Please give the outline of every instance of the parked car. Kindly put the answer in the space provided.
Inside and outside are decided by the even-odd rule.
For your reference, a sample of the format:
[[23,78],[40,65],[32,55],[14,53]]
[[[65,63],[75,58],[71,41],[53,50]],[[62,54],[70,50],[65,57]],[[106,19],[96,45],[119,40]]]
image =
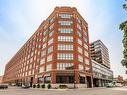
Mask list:
[[28,85],[22,85],[21,87],[25,89],[30,88],[30,86]]
[[107,82],[106,87],[111,88],[109,87],[114,87],[113,83],[108,83]]
[[8,84],[0,84],[0,89],[7,89],[8,88]]
[[14,83],[12,83],[11,86],[16,86],[16,84]]

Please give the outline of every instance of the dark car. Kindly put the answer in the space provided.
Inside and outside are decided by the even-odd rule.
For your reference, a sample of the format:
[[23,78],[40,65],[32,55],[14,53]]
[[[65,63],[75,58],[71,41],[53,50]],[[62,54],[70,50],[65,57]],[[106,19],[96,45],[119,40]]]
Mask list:
[[8,85],[6,84],[0,84],[0,89],[7,89],[8,87]]

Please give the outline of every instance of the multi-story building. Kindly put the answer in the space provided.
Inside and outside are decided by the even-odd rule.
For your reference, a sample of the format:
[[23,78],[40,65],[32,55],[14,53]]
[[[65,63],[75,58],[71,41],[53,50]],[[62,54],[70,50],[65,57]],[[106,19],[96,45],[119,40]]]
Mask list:
[[107,47],[105,46],[101,40],[99,40],[92,42],[90,45],[90,47],[91,59],[94,60],[99,63],[105,66],[110,69],[110,66],[109,55]]
[[51,83],[53,87],[54,86],[55,86],[62,83],[67,84],[73,84],[78,87],[78,86],[91,87],[92,75],[92,66],[90,62],[90,55],[89,42],[88,25],[86,21],[83,18],[78,12],[76,8],[66,7],[56,7],[55,9],[49,17],[44,21],[42,23],[37,30],[30,38],[7,64],[5,70],[4,77],[3,79],[5,83],[15,83],[19,85],[23,84],[24,83],[29,82],[30,84],[31,85],[39,83]]
[[106,86],[107,83],[109,83],[113,81],[113,71],[101,64],[93,60],[91,60],[92,64],[93,78],[93,87],[101,87]]
[[3,80],[3,76],[0,76],[0,82],[1,84]]
[[113,81],[113,73],[111,69],[110,71],[110,65],[109,56],[108,49],[103,43],[101,40],[99,40],[92,42],[90,45],[91,61],[92,65],[93,77],[93,85],[94,87],[105,86],[107,82],[108,83]]

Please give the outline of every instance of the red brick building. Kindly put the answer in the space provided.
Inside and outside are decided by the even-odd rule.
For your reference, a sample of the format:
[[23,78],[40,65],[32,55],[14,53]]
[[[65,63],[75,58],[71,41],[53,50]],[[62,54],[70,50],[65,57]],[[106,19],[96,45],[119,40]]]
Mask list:
[[5,69],[4,78],[3,78],[5,83],[15,83],[19,85],[23,84],[24,83],[29,82],[30,84],[31,85],[39,83],[51,83],[52,85],[56,85],[64,83],[65,84],[76,84],[76,86],[84,86],[91,87],[92,81],[91,83],[92,77],[92,66],[90,62],[89,47],[89,42],[88,25],[86,21],[83,18],[78,12],[76,8],[66,7],[56,7],[55,9],[47,19],[41,23],[41,24],[37,30],[30,38],[7,64]]
[[3,80],[3,76],[0,76],[0,82],[1,84]]

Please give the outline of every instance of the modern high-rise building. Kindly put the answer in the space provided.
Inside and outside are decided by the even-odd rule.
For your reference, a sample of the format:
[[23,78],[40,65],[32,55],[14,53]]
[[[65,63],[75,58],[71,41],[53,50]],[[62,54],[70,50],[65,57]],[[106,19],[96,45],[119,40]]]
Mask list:
[[113,72],[110,68],[110,64],[109,57],[108,49],[103,43],[101,40],[99,40],[92,42],[90,45],[90,49],[91,61],[92,65],[93,77],[93,87],[102,87],[107,85],[105,84],[112,82],[113,80]]
[[90,45],[90,47],[91,59],[94,60],[99,63],[105,66],[110,69],[110,63],[109,56],[108,49],[103,43],[101,40],[99,40],[92,42]]
[[55,9],[49,17],[44,21],[41,24],[37,30],[30,38],[22,47],[12,58],[6,65],[3,80],[6,83],[16,83],[17,85],[21,85],[25,83],[30,83],[31,87],[33,84],[44,83],[49,83],[53,86],[57,86],[59,84],[65,84],[74,85],[78,87],[91,87],[92,81],[92,66],[90,60],[89,38],[88,29],[88,24],[78,12],[76,8],[72,7],[56,7]]

